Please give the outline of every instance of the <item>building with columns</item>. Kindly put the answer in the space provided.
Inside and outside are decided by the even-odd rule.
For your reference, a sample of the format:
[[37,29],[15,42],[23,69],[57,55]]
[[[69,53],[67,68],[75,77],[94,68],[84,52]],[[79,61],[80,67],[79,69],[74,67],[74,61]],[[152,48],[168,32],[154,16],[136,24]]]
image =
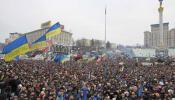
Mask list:
[[[144,34],[144,47],[147,48],[158,48],[160,43],[159,27],[159,24],[152,24],[151,27],[151,31],[145,31]],[[164,23],[163,26],[163,43],[165,48],[175,48],[175,28],[171,29],[169,29],[169,23]]]
[[[62,30],[61,34],[55,36],[51,38],[48,39],[51,40],[53,44],[62,45],[68,46],[72,45],[73,40],[72,35],[73,34],[64,30]],[[46,32],[49,28],[42,28],[44,29],[39,29],[31,32],[25,33],[26,37],[27,37],[28,41],[30,44],[36,40]]]
[[15,32],[13,33],[9,33],[9,38],[6,38],[5,40],[5,44],[7,44],[13,41],[23,35],[23,34]]
[[[30,32],[22,33],[24,34],[18,33],[10,33],[9,39],[8,37],[5,41],[6,45],[7,44],[18,38],[23,35],[26,35],[29,45],[30,44],[35,41],[44,34],[45,34],[51,25],[51,23],[49,20],[48,22],[41,24],[41,28]],[[72,46],[73,40],[72,35],[73,34],[69,32],[64,30],[64,26],[62,25],[61,24],[62,31],[61,33],[55,36],[48,39],[49,40],[53,41],[52,42],[52,44],[59,45],[68,46]]]
[[[159,29],[159,24],[152,24],[151,27],[151,32],[147,31],[144,32],[144,47],[149,48],[158,48],[160,46],[161,38],[159,34],[160,34]],[[169,46],[169,42],[168,42],[169,40],[168,36],[169,38],[169,23],[164,23],[163,26],[163,43],[165,48],[168,48]]]
[[[151,29],[152,41],[151,39],[152,43],[152,46],[150,47],[157,48],[161,45],[159,44],[162,43],[161,40],[162,42],[160,32],[159,30],[160,28],[159,24],[153,24],[151,25]],[[169,27],[169,23],[164,23],[163,26],[163,44],[166,49],[168,46],[168,37]]]
[[[69,32],[64,30],[64,25],[61,25],[62,32],[59,34],[55,36],[48,39],[49,40],[51,40],[52,44],[59,45],[67,46],[71,46],[73,41],[72,35],[73,34]],[[49,28],[50,26],[51,28],[51,21],[47,21],[47,22],[41,24],[41,28],[30,32],[25,33],[26,36],[28,40],[29,44],[30,44],[35,41],[44,34],[46,33]]]

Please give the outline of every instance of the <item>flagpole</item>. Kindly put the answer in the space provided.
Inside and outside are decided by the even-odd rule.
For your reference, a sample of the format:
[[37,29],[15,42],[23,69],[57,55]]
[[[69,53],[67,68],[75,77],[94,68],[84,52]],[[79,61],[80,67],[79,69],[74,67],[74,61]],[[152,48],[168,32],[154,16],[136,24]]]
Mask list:
[[[105,76],[104,75],[106,81],[108,78],[108,67],[107,63],[104,63],[104,68],[105,72],[104,70]],[[105,6],[105,53],[107,51],[106,46],[106,12],[107,6]]]
[[106,9],[107,7],[105,5],[105,50],[106,48]]

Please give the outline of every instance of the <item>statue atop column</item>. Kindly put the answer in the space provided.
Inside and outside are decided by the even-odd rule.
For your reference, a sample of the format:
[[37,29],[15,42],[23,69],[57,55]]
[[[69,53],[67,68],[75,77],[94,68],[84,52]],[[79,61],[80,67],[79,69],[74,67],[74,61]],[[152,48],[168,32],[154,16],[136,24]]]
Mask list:
[[159,0],[160,4],[160,6],[162,6],[163,0]]

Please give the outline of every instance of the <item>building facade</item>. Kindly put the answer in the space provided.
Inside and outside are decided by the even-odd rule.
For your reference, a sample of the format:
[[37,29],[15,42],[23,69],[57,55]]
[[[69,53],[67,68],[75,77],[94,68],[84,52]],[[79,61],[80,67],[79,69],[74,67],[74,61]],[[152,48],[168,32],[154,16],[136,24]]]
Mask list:
[[9,33],[9,38],[5,39],[5,44],[9,44],[11,42],[15,40],[21,36],[23,35],[23,34],[15,32],[16,33]]
[[51,38],[52,42],[55,44],[66,46],[72,46],[73,42],[72,33],[68,32],[64,30],[62,30],[61,34],[54,36],[56,37]]
[[168,42],[169,48],[175,48],[175,28],[173,29],[171,29],[168,34]]
[[[13,41],[21,36],[26,35],[29,45],[30,44],[35,41],[39,38],[44,34],[45,34],[51,25],[51,23],[49,20],[48,22],[41,24],[41,29],[39,29],[29,32],[23,34],[19,33],[9,33],[9,38],[5,39],[5,44],[7,44]],[[61,33],[55,36],[48,39],[49,40],[49,44],[57,45],[68,46],[70,46],[68,47],[72,46],[73,42],[72,33],[68,32],[64,30],[64,26],[62,25],[61,24],[61,29],[62,29]]]
[[104,46],[104,41],[95,39],[80,39],[76,41],[76,46],[81,46],[88,47],[92,46],[90,47],[96,47],[100,48]]
[[26,36],[29,44],[30,44],[35,41],[45,33],[48,29],[49,28],[45,28],[36,30],[26,33],[24,33]]
[[151,48],[152,46],[152,33],[148,31],[145,31],[144,34],[144,46],[147,48]]
[[91,45],[91,40],[89,39],[80,39],[76,41],[76,46],[81,47],[90,47]]
[[[152,24],[151,27],[151,32],[148,31],[144,32],[144,46],[147,48],[158,48],[160,45],[161,41],[160,38],[161,40],[160,33],[159,29],[160,31],[159,24]],[[169,46],[169,23],[164,23],[163,26],[163,46],[166,48],[170,47]]]
[[[152,39],[153,37],[152,42],[153,40],[153,46],[152,47],[156,48],[160,46],[161,40],[160,33],[159,29],[160,31],[159,24],[152,24],[151,27]],[[168,46],[168,37],[169,27],[169,23],[164,23],[163,26],[163,45],[166,49]]]
[[[49,40],[51,40],[53,44],[67,46],[71,46],[72,44],[73,38],[72,37],[72,33],[68,32],[63,29],[62,28],[62,32],[59,34],[55,36],[48,39]],[[35,41],[44,34],[46,33],[49,28],[49,26],[47,27],[42,28],[44,27],[40,28],[42,29],[35,30],[31,32],[25,33],[26,36],[28,40],[29,44],[30,44]]]
[[[152,24],[151,27],[151,32],[147,31],[144,32],[144,47],[147,48],[158,48],[160,45],[160,41],[159,28],[159,24]],[[174,28],[170,30],[169,29],[169,23],[164,23],[163,28],[163,33],[164,31],[163,36],[163,44],[165,48],[175,48],[175,28]]]

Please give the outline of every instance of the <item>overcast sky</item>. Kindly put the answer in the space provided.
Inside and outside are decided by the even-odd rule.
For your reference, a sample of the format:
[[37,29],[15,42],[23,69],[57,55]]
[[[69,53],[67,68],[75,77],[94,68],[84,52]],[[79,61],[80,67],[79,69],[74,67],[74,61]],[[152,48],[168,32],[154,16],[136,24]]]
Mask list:
[[[105,5],[107,5],[107,40],[118,44],[131,45],[135,45],[136,43],[143,44],[143,32],[150,29],[150,24],[158,23],[158,11],[157,11],[159,4],[158,0],[0,0],[0,42],[4,42],[4,39],[8,37],[10,32],[16,32],[23,33],[32,31],[40,28],[40,24],[49,20],[51,20],[53,24],[58,21],[65,26],[65,30],[72,32],[75,39],[85,38],[89,38],[104,39],[104,13]],[[170,28],[175,27],[175,0],[165,0],[164,5],[165,9],[164,10],[164,21],[170,23]]]

